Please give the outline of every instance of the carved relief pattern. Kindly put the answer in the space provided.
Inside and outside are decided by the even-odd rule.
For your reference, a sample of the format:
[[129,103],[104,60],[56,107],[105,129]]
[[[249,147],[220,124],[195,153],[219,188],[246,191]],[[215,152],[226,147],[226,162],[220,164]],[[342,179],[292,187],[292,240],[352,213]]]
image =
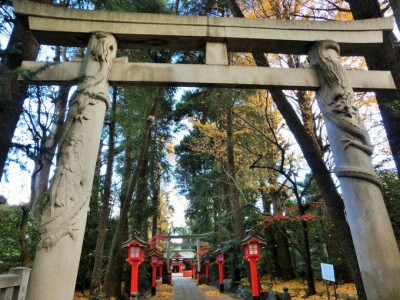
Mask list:
[[[339,62],[340,48],[336,42],[329,40],[325,40],[316,43],[309,52],[310,63],[316,68],[321,87],[317,94],[319,107],[325,118],[333,124],[341,137],[340,141],[343,151],[348,150],[353,152],[346,155],[357,155],[356,151],[361,151],[369,157],[373,154],[373,149],[368,132],[363,122],[360,117],[358,110],[352,104],[352,100],[354,93],[348,81],[345,68]],[[381,187],[381,182],[374,172],[370,168],[359,165],[337,165],[335,169],[335,174],[339,177],[350,177],[361,178],[372,182]]]
[[38,248],[50,249],[55,246],[60,239],[67,236],[75,240],[75,232],[79,229],[75,224],[74,219],[86,204],[89,199],[90,187],[87,186],[93,178],[86,178],[83,171],[82,150],[85,144],[84,128],[97,104],[103,102],[108,106],[109,101],[108,92],[108,77],[112,61],[115,56],[116,48],[115,38],[111,34],[105,33],[94,33],[94,43],[89,43],[87,61],[83,68],[87,68],[91,64],[98,64],[97,71],[92,75],[88,76],[85,70],[85,76],[72,97],[70,107],[60,143],[60,150],[56,169],[49,190],[49,203],[42,215],[39,231],[41,235],[41,240]]

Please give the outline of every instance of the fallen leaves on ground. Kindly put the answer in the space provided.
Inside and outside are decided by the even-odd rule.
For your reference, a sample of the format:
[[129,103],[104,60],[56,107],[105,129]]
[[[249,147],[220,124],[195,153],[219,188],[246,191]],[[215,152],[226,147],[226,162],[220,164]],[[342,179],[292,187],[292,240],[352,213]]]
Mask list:
[[90,292],[89,290],[84,290],[86,291],[75,291],[74,295],[73,300],[85,300],[89,298]]
[[[274,292],[283,293],[283,287],[288,287],[290,295],[292,300],[301,300],[305,299],[312,300],[323,300],[328,299],[326,292],[326,285],[324,281],[315,281],[315,285],[317,293],[317,295],[306,297],[307,281],[300,282],[300,281],[293,280],[291,281],[272,281],[272,289]],[[343,284],[337,285],[336,290],[336,294],[345,294],[348,296],[355,297],[357,296],[357,292],[354,284],[350,283]],[[334,291],[333,284],[329,284],[329,289],[330,299],[334,299]],[[267,285],[262,285],[262,290],[268,290]]]
[[197,286],[199,289],[208,289],[210,286],[203,284],[201,284]]
[[173,286],[172,288],[172,285],[164,284],[162,284],[157,287],[164,290],[172,290]]
[[157,293],[157,297],[165,298],[169,298],[173,296],[174,296],[174,294],[170,292],[166,291],[162,291],[162,292]]
[[216,291],[207,291],[204,293],[208,296],[213,297],[220,296],[220,292]]

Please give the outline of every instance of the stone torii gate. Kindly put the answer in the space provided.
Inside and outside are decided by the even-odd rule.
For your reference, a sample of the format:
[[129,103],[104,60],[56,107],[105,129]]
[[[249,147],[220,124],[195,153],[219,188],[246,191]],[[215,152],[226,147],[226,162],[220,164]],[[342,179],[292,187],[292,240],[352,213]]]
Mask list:
[[[35,73],[34,84],[78,82],[78,88],[72,100],[61,144],[60,156],[50,188],[50,201],[42,216],[39,228],[41,237],[35,259],[28,291],[28,299],[72,299],[81,250],[101,130],[109,98],[108,94],[109,82],[134,84],[252,88],[317,90],[317,100],[324,116],[336,167],[335,172],[339,179],[348,219],[368,299],[396,299],[400,294],[399,276],[400,272],[400,256],[382,196],[380,181],[374,172],[370,158],[373,149],[367,132],[356,109],[351,105],[354,90],[396,89],[389,71],[346,71],[339,63],[339,55],[365,55],[383,41],[383,32],[392,31],[393,19],[378,19],[342,22],[327,22],[218,18],[75,10],[14,0],[15,12],[33,32],[41,44],[88,47],[83,62],[69,62],[53,64],[24,62],[23,67]],[[131,63],[120,59],[115,59],[117,45],[122,48],[181,49],[206,51],[206,65],[192,65]],[[246,66],[229,66],[227,52],[246,52],[308,54],[312,67],[300,69],[267,68]]]

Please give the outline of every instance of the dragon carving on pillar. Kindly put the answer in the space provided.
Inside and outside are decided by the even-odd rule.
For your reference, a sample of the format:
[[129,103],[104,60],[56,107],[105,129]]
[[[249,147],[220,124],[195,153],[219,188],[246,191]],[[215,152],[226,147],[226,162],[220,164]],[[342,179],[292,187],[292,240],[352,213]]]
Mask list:
[[[341,149],[334,154],[336,167],[334,171],[338,177],[352,177],[367,180],[381,187],[381,182],[374,172],[369,167],[365,167],[362,162],[369,160],[373,150],[369,135],[356,107],[353,106],[352,101],[354,93],[348,80],[346,70],[340,63],[340,47],[335,41],[329,40],[323,40],[315,43],[309,52],[310,64],[316,68],[321,87],[317,94],[318,103],[321,111],[326,121],[332,127],[332,131],[328,133],[331,144],[335,143],[339,143]],[[336,136],[340,138],[332,137]]]
[[49,194],[49,203],[42,215],[39,230],[41,237],[39,249],[44,248],[48,250],[54,247],[62,237],[69,236],[75,241],[75,232],[80,229],[75,226],[74,219],[86,204],[89,199],[92,178],[86,178],[82,159],[85,143],[85,128],[91,120],[91,115],[98,104],[103,103],[108,107],[109,103],[108,88],[108,78],[112,61],[115,56],[117,45],[114,37],[108,33],[99,32],[92,34],[82,69],[82,79],[70,101],[70,107],[61,139],[56,169],[50,185]]

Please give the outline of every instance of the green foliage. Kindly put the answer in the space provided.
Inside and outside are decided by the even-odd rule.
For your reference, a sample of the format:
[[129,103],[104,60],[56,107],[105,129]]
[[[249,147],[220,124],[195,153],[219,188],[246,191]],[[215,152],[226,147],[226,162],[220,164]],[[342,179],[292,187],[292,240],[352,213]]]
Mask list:
[[165,0],[145,0],[147,1],[139,0],[125,0],[111,1],[97,0],[93,0],[93,3],[96,9],[103,9],[111,11],[139,12],[150,13],[168,13],[169,11]]
[[181,14],[195,15],[202,16],[215,16],[220,17],[225,15],[227,5],[226,0],[200,0],[196,1],[188,0],[182,0],[178,9],[178,12]]
[[[21,247],[19,241],[19,228],[18,224],[20,224],[22,217],[22,211],[20,207],[7,205],[0,205],[0,273],[6,272],[9,268],[21,266]],[[33,218],[30,218],[27,225],[26,231],[26,235],[28,242],[32,260],[39,238],[37,231],[37,225]]]
[[395,170],[391,171],[392,170],[385,170],[387,171],[382,171],[378,173],[382,180],[384,189],[383,190],[384,199],[389,215],[392,224],[396,239],[400,246],[400,200],[399,202],[400,196],[400,180]]

